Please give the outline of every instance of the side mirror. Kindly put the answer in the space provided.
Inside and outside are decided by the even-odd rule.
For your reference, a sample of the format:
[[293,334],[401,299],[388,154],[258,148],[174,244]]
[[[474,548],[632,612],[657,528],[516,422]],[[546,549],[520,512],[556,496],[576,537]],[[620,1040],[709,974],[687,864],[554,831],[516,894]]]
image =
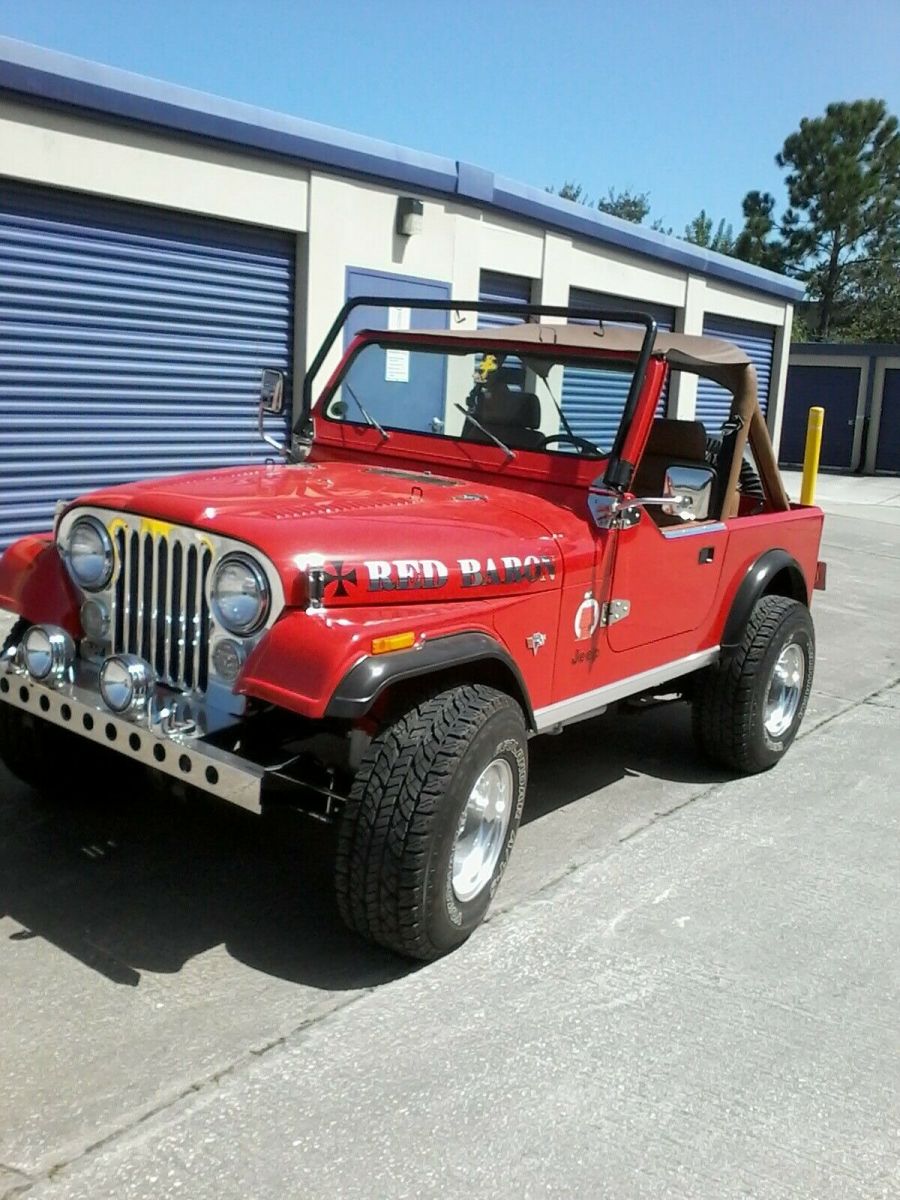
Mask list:
[[673,498],[670,504],[663,503],[661,507],[663,512],[670,516],[676,516],[686,520],[702,520],[708,518],[713,486],[716,478],[715,471],[707,467],[683,466],[673,465],[666,470],[663,492],[664,496]]
[[287,448],[265,432],[264,425],[264,415],[281,415],[284,410],[284,387],[285,377],[283,372],[275,369],[265,368],[262,372],[260,384],[258,421],[258,430],[260,438],[268,445],[285,457],[289,456]]
[[259,402],[261,412],[274,415],[279,415],[283,412],[284,404],[284,373],[278,370],[267,368],[262,371]]

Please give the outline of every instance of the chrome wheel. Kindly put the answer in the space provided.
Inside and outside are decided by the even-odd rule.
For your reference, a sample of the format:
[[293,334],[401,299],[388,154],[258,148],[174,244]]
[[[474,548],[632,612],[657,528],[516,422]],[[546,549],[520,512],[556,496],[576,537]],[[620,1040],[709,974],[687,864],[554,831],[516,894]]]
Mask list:
[[478,895],[491,880],[504,846],[511,819],[514,793],[514,782],[512,769],[505,758],[495,758],[482,772],[474,784],[461,815],[452,859],[452,886],[455,897],[460,903],[466,903]]
[[806,673],[806,663],[803,651],[797,643],[790,643],[781,651],[773,672],[765,702],[764,723],[767,733],[774,739],[781,738],[790,728],[799,707]]

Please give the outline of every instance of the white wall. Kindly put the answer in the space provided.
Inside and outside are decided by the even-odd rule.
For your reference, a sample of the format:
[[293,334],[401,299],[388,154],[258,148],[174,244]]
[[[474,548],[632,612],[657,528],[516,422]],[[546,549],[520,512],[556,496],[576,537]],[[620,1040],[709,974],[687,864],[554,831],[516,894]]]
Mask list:
[[0,174],[26,181],[297,232],[305,230],[308,173],[304,168],[259,156],[221,149],[185,139],[106,123],[0,98]]

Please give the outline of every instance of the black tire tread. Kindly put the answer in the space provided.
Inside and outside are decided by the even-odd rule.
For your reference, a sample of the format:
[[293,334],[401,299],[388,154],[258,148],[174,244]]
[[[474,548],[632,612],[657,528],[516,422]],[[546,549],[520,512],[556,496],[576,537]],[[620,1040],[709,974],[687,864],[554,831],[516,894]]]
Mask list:
[[751,746],[755,699],[754,686],[762,659],[789,614],[805,607],[795,600],[775,595],[762,597],[753,608],[741,643],[735,651],[704,672],[699,682],[692,710],[693,732],[698,746],[713,761],[734,770],[751,773],[760,770]]
[[363,757],[342,816],[336,853],[335,876],[339,911],[347,925],[365,938],[411,958],[430,960],[444,952],[429,939],[420,904],[430,865],[429,854],[430,834],[449,781],[458,768],[475,734],[490,716],[504,708],[519,709],[512,697],[483,685],[465,685],[443,692],[418,704],[374,737]]

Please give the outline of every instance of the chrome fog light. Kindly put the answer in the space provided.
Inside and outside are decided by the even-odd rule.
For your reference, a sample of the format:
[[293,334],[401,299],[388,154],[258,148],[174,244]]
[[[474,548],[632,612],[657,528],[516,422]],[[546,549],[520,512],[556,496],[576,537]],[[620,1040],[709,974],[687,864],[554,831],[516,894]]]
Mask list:
[[95,642],[101,642],[105,641],[109,632],[110,622],[108,610],[101,601],[94,599],[88,599],[82,604],[80,612],[82,628],[89,639]]
[[100,671],[100,691],[105,704],[115,713],[126,716],[142,716],[146,711],[155,683],[155,674],[151,665],[137,655],[121,654],[106,659]]
[[246,658],[244,647],[230,639],[222,639],[217,642],[214,648],[212,656],[212,665],[215,672],[225,683],[232,684],[237,680]]
[[37,625],[30,628],[25,635],[21,647],[21,660],[31,677],[39,682],[60,683],[64,681],[75,660],[75,644],[70,635],[60,627],[49,625]]

